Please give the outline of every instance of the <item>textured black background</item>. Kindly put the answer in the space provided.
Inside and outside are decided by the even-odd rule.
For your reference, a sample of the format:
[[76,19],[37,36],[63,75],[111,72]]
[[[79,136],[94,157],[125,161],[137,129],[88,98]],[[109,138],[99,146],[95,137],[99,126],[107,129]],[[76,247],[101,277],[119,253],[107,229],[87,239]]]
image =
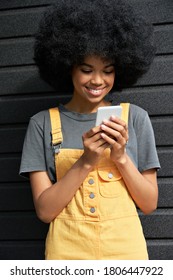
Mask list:
[[[42,14],[47,6],[57,1],[39,0],[15,0],[11,1],[1,0],[0,5],[0,259],[44,259],[44,242],[48,226],[39,221],[35,215],[29,183],[18,175],[22,146],[27,125],[30,117],[37,112],[43,109],[55,106],[60,102],[64,102],[70,97],[61,92],[57,94],[46,84],[40,80],[33,58],[33,37]],[[159,189],[160,193],[158,208],[152,215],[146,216],[140,214],[148,244],[150,259],[173,259],[173,142],[173,0],[129,0],[138,12],[144,15],[154,25],[157,54],[149,72],[143,77],[138,82],[133,88],[125,90],[121,93],[116,93],[116,98],[120,101],[127,101],[138,105],[149,111],[155,134],[157,147],[162,169],[158,172]]]

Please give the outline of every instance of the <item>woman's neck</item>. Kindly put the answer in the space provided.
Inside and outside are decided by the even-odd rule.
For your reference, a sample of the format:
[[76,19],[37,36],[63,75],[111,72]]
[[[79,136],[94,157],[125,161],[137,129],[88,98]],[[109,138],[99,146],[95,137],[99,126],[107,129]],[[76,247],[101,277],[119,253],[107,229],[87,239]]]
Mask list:
[[110,106],[111,104],[111,103],[105,100],[101,100],[103,101],[98,103],[99,104],[91,103],[87,104],[86,102],[84,103],[80,103],[80,104],[77,102],[73,100],[73,97],[68,103],[63,106],[70,111],[71,111],[79,113],[85,113],[87,114],[96,112],[99,107],[106,106]]

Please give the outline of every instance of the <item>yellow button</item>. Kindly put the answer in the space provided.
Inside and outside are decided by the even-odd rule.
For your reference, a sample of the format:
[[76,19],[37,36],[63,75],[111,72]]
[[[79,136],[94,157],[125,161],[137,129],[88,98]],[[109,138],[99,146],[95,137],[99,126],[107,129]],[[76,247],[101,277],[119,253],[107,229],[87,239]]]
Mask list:
[[108,178],[111,179],[113,178],[113,174],[112,173],[108,173]]
[[94,193],[91,192],[89,196],[92,200],[95,196]]
[[94,213],[96,211],[94,207],[91,207],[90,210],[91,213]]
[[91,185],[94,184],[94,180],[92,179],[93,178],[89,179],[88,183]]

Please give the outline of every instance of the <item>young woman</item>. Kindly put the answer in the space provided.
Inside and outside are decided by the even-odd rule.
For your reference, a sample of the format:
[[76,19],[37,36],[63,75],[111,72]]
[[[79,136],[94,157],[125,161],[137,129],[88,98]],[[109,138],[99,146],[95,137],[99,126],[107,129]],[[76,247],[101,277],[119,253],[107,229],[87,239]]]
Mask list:
[[132,85],[141,75],[147,71],[154,57],[154,48],[152,44],[151,27],[142,19],[136,16],[128,5],[119,0],[86,0],[82,1],[62,0],[47,12],[42,21],[36,38],[35,51],[35,60],[39,68],[41,77],[56,89],[63,88],[69,93],[72,89],[72,96],[68,103],[49,110],[42,111],[31,118],[24,143],[20,173],[30,178],[36,212],[39,218],[50,225],[46,241],[46,259],[148,259],[146,244],[136,207],[137,205],[146,215],[156,209],[158,196],[157,177],[156,170],[160,167],[156,151],[154,136],[150,121],[147,112],[137,106],[130,104],[123,105],[123,113],[122,118],[112,117],[108,120],[104,120],[101,125],[95,127],[96,113],[99,107],[113,105],[106,97],[111,91]]

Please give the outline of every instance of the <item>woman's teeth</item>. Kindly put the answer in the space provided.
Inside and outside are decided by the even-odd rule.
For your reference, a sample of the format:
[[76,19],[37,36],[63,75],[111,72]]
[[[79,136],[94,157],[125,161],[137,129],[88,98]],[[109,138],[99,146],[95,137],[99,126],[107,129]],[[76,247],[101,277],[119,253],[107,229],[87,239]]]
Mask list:
[[98,94],[102,92],[104,90],[102,89],[97,89],[97,90],[90,88],[88,88],[89,91],[94,94]]

